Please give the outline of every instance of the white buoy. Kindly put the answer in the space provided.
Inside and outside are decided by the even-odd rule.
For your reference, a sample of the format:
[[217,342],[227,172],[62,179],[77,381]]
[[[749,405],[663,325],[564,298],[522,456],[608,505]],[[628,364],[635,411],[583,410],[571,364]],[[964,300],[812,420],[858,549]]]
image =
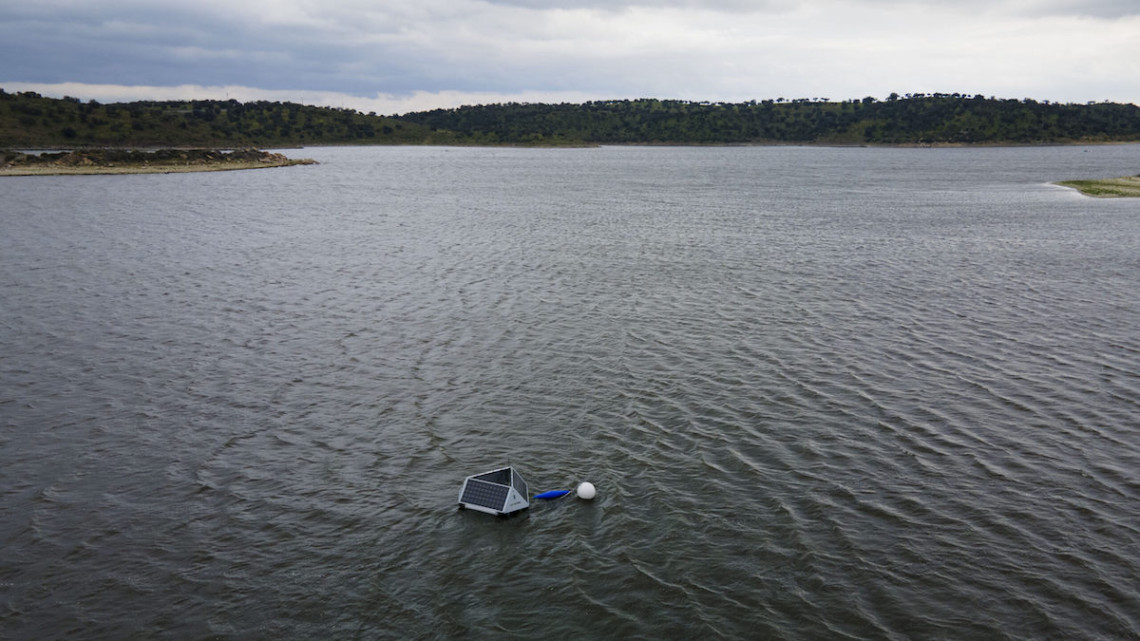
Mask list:
[[592,500],[596,495],[596,490],[593,484],[588,482],[583,482],[578,485],[576,492],[578,497],[585,500]]

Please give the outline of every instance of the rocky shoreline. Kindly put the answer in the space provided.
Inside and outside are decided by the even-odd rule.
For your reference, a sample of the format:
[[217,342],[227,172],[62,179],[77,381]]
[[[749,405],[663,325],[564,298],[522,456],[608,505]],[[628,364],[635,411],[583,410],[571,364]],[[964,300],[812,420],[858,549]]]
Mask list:
[[316,164],[312,159],[290,159],[283,154],[252,149],[241,149],[228,152],[214,149],[163,149],[148,151],[129,149],[84,149],[35,154],[0,149],[0,176],[123,174],[221,171]]

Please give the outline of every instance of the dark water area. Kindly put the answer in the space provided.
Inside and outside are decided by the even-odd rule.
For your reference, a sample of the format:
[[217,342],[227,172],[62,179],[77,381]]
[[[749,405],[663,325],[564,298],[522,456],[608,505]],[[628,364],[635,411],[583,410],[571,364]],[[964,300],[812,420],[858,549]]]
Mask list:
[[[204,174],[5,178],[0,186],[0,639],[115,638],[181,639],[708,638],[825,639],[1140,639],[1140,200],[1092,200],[1048,182],[1140,173],[1140,146],[997,149],[639,148],[576,149],[322,148],[289,152],[321,161],[317,166]],[[511,462],[537,492],[593,482],[598,498],[536,503],[519,517],[501,518],[455,508],[462,478]]]

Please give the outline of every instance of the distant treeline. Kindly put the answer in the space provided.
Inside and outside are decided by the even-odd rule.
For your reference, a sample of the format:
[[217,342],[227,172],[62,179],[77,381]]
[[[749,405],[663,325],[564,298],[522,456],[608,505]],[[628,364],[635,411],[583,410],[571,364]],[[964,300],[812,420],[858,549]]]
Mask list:
[[580,141],[594,143],[681,143],[685,144],[758,143],[909,144],[961,143],[974,144],[1140,141],[1140,109],[1136,105],[1107,103],[1065,104],[953,94],[922,94],[900,97],[894,93],[883,102],[872,97],[835,103],[821,99],[751,101],[743,103],[715,103],[649,99],[588,102],[584,104],[531,104],[519,103],[473,106],[407,114],[402,119],[486,142],[511,143],[552,143]]
[[218,100],[112,103],[46,98],[32,92],[7,93],[0,89],[0,147],[36,147],[133,146],[278,147],[327,144],[491,144],[542,145],[640,144],[1004,144],[1140,141],[1140,109],[1136,105],[1111,103],[1067,104],[953,94],[893,94],[883,101],[872,97],[836,102],[825,99],[768,100],[734,103],[647,99],[596,101],[579,104],[506,103],[409,113],[399,117],[365,114],[352,110],[263,101],[245,103]]
[[372,114],[366,115],[353,110],[264,101],[241,103],[235,100],[149,101],[104,104],[67,97],[60,99],[47,98],[31,92],[7,93],[0,89],[0,148],[23,147],[27,148],[116,146],[125,147],[283,147],[324,144],[421,144],[435,141],[450,142],[445,134],[433,134],[428,128],[409,122]]

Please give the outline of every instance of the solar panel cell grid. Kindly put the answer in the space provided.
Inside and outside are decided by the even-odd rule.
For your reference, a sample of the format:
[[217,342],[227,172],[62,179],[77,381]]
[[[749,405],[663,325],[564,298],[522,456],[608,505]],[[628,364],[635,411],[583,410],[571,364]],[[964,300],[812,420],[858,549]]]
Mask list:
[[460,502],[486,507],[497,510],[502,510],[510,488],[506,486],[483,482],[476,479],[468,479]]

